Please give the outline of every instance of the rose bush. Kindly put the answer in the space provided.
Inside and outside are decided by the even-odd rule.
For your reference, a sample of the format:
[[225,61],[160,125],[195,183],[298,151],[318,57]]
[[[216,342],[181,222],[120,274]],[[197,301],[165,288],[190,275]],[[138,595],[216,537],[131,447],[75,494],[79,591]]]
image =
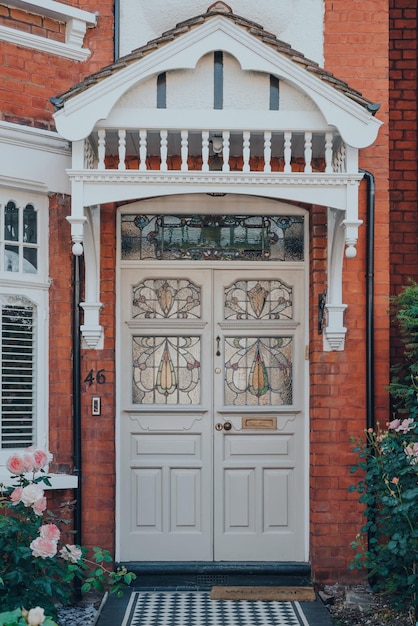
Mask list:
[[[63,542],[60,526],[69,522],[48,510],[43,486],[51,484],[46,470],[51,458],[50,453],[36,449],[27,449],[20,454],[14,454],[7,460],[7,468],[18,483],[11,487],[0,486],[0,607],[10,613],[0,614],[0,626],[8,623],[1,615],[13,614],[18,618],[10,624],[23,624],[53,626],[58,605],[68,605],[73,599],[74,585],[70,584],[77,581],[82,593],[93,589],[103,592],[107,587],[111,593],[122,594],[124,588],[134,580],[135,575],[122,568],[115,571],[109,569],[112,559],[109,552],[95,547],[90,558],[86,548]],[[44,609],[53,618],[44,618]],[[28,612],[26,607],[36,607]],[[36,621],[42,617],[44,621]],[[37,606],[41,602],[42,608]]]
[[350,491],[357,491],[360,495],[359,501],[365,505],[364,514],[367,520],[353,544],[356,554],[351,568],[365,569],[372,587],[376,590],[388,593],[395,606],[410,609],[411,623],[418,624],[418,405],[418,283],[411,282],[391,301],[393,321],[398,324],[404,348],[403,357],[392,369],[392,378],[388,388],[393,400],[393,418],[384,428],[368,429],[365,437],[356,442],[354,450],[359,456],[359,462],[350,469],[354,473],[360,470],[362,475],[358,482],[350,487]]

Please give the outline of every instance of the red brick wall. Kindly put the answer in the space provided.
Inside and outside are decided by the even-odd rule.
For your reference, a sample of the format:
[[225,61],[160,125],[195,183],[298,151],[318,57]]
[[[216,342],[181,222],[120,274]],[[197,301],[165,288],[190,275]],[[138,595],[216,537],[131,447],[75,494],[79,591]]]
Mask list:
[[[61,93],[90,74],[113,61],[113,0],[98,0],[79,7],[92,12],[99,11],[97,27],[87,30],[83,46],[91,50],[91,54],[86,62],[79,62],[8,43],[2,42],[0,48],[0,120],[24,124],[41,128],[55,128],[52,117],[53,109],[49,99]],[[0,22],[11,27],[14,20],[17,29],[30,30],[29,21],[33,16],[37,28],[45,28],[45,22],[40,18],[14,9],[10,11],[15,20],[10,18],[8,8],[0,6]],[[48,20],[48,38],[60,38],[58,32],[52,29],[59,29],[58,21]]]
[[[316,308],[318,295],[325,286],[324,272],[319,272],[311,288],[311,498],[311,556],[316,582],[352,580],[348,567],[352,556],[350,546],[363,522],[362,512],[357,502],[357,497],[346,491],[352,480],[349,470],[356,458],[351,451],[350,437],[362,435],[366,426],[366,388],[365,384],[366,364],[365,340],[366,274],[366,184],[362,181],[360,189],[360,217],[365,222],[359,231],[358,253],[356,259],[345,259],[343,274],[343,300],[348,306],[345,316],[345,325],[348,329],[344,352],[322,352],[322,339],[317,336]],[[377,117],[385,123],[374,146],[361,151],[360,167],[372,172],[376,181],[375,270],[375,419],[386,423],[388,414],[388,399],[385,387],[388,381],[387,352],[388,348],[389,236],[388,230],[389,208],[388,185],[388,25],[387,3],[383,0],[352,1],[348,3],[344,0],[325,0],[325,67],[375,102],[382,103]],[[313,211],[312,219],[314,231],[318,230],[322,239],[326,237],[323,224],[324,216]],[[312,250],[312,269],[320,266],[320,248]]]
[[[417,137],[418,125],[418,112],[417,71],[418,63],[417,40],[417,4],[415,0],[391,0],[389,4],[390,8],[390,45],[389,49],[391,94],[390,95],[390,168],[391,172],[390,187],[391,209],[391,294],[397,294],[410,278],[418,280],[418,217],[417,213],[418,171]],[[391,360],[395,363],[402,355],[395,328],[392,333],[392,349]]]

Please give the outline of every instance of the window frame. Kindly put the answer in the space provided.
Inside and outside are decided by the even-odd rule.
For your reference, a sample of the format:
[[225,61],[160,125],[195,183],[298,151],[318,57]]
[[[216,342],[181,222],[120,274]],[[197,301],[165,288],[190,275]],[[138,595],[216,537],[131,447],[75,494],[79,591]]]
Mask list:
[[[11,199],[22,211],[27,204],[32,204],[37,212],[38,254],[38,273],[11,272],[0,269],[0,295],[5,297],[10,296],[18,296],[27,298],[36,308],[36,315],[37,321],[34,340],[34,366],[35,376],[33,445],[44,448],[48,447],[48,396],[49,362],[49,294],[48,267],[48,211],[49,203],[47,195],[29,191],[19,191],[13,188],[0,188],[0,208],[1,216],[0,235],[1,249],[4,250],[4,208]],[[0,448],[0,467],[5,465],[7,458],[14,452],[22,452],[22,448]]]

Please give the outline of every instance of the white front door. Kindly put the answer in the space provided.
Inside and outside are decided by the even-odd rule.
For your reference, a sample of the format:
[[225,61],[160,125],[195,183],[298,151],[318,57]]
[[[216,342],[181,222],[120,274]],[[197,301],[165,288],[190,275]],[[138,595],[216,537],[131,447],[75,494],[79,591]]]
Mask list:
[[222,264],[210,267],[191,263],[171,264],[159,262],[122,270],[121,316],[122,320],[121,364],[123,391],[121,422],[120,559],[126,561],[224,561],[301,561],[305,560],[305,457],[303,293],[303,268],[283,269],[265,264]]

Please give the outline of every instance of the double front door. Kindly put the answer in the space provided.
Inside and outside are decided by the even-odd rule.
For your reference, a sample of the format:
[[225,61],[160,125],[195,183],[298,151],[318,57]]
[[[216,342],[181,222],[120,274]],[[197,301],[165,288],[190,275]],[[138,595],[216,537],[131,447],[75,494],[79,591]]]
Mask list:
[[247,264],[216,266],[160,263],[122,270],[121,339],[122,408],[120,419],[120,559],[126,561],[303,561],[305,557],[305,461],[303,291],[303,270],[296,268],[285,270],[259,264],[254,270]]

